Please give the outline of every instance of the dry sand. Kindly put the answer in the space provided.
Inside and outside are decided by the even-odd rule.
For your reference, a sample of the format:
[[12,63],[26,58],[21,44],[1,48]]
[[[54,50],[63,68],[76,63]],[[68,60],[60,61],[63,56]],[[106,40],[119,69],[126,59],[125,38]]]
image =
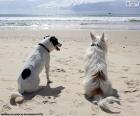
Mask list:
[[[90,44],[90,38],[89,34],[90,30],[61,30],[31,31],[27,30],[23,31],[11,31],[6,30],[4,31],[0,31],[0,113],[43,113],[43,116],[97,116],[139,116],[140,114],[140,31],[127,30],[123,31],[104,31],[108,39],[108,45],[109,49],[108,54],[108,74],[114,88],[117,90],[121,100],[121,114],[109,114],[102,111],[96,106],[91,103],[84,98],[84,93],[83,89],[82,82],[84,75],[84,58],[85,52],[87,48]],[[9,102],[11,92],[17,91],[17,79],[26,58],[30,53],[41,38],[47,34],[54,35],[59,38],[63,46],[60,52],[54,51],[51,54],[51,60],[50,77],[53,82],[50,87],[44,87],[44,89],[34,94],[27,96],[26,100],[23,104],[16,106],[12,106]],[[41,85],[46,86],[46,79],[44,69],[40,76],[41,78]],[[92,30],[93,33],[98,34],[102,34],[103,30],[97,31]]]

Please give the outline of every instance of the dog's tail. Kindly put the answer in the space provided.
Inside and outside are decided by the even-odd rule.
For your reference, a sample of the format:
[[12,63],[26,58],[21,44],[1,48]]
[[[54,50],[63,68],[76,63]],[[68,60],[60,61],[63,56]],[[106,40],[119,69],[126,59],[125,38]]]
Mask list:
[[16,105],[18,103],[19,104],[23,103],[24,99],[24,97],[21,93],[17,92],[13,92],[11,95],[10,102],[12,105]]
[[[118,107],[116,107],[114,106],[115,107],[111,106],[110,107],[108,106],[112,104],[113,105],[113,104],[117,105],[118,104],[119,106],[120,104],[120,100],[112,96],[108,96],[110,97],[107,97],[103,99],[100,98],[100,99],[97,104],[98,104],[99,107],[104,111],[108,113],[120,113],[120,108]],[[116,111],[113,111],[114,110]],[[116,104],[115,104],[115,103],[116,103]]]

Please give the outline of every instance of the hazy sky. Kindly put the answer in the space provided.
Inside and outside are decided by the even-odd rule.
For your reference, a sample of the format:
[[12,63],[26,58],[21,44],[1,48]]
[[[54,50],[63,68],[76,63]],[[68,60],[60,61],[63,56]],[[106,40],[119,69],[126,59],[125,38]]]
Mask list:
[[[77,12],[90,12],[90,14],[93,10],[93,13],[105,13],[110,11],[111,12],[113,8],[114,12],[115,12],[114,8],[115,8],[117,12],[117,9],[116,9],[118,6],[118,12],[121,12],[119,8],[121,4],[121,9],[125,12],[123,13],[127,12],[126,5],[125,7],[126,0],[0,0],[0,14],[59,14]],[[131,13],[136,13],[140,12],[140,7],[136,8],[134,8],[128,9],[128,12],[134,11]],[[100,8],[98,7],[99,5],[100,7]],[[136,0],[138,1],[140,0]],[[130,10],[132,11],[129,11]]]

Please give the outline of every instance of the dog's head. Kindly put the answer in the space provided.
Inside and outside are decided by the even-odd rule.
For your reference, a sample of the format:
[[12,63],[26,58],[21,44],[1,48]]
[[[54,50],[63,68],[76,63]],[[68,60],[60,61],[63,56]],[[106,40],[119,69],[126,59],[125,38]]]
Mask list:
[[99,47],[97,48],[104,50],[102,51],[107,51],[107,44],[104,36],[104,32],[101,36],[94,36],[94,34],[90,32],[90,37],[91,35],[92,42],[91,46],[92,46]]
[[55,36],[51,36],[50,38],[50,42],[53,44],[54,48],[58,51],[60,51],[60,47],[63,45],[59,43],[57,38]]
[[41,43],[43,43],[51,52],[53,49],[57,49],[55,50],[60,51],[60,47],[63,45],[57,41],[59,40],[54,36],[45,36]]

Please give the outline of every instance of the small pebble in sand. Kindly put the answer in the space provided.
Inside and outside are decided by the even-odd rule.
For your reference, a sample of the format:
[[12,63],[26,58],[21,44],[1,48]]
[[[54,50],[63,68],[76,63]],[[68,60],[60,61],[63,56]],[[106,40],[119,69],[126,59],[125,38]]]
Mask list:
[[128,69],[123,69],[124,71],[128,71]]
[[57,68],[57,69],[51,71],[54,72],[67,72],[63,69],[61,69]]
[[122,78],[129,78],[127,77],[119,77]]
[[84,71],[80,69],[77,71],[80,73],[84,73]]
[[48,95],[48,99],[51,99],[50,95],[49,97]]

